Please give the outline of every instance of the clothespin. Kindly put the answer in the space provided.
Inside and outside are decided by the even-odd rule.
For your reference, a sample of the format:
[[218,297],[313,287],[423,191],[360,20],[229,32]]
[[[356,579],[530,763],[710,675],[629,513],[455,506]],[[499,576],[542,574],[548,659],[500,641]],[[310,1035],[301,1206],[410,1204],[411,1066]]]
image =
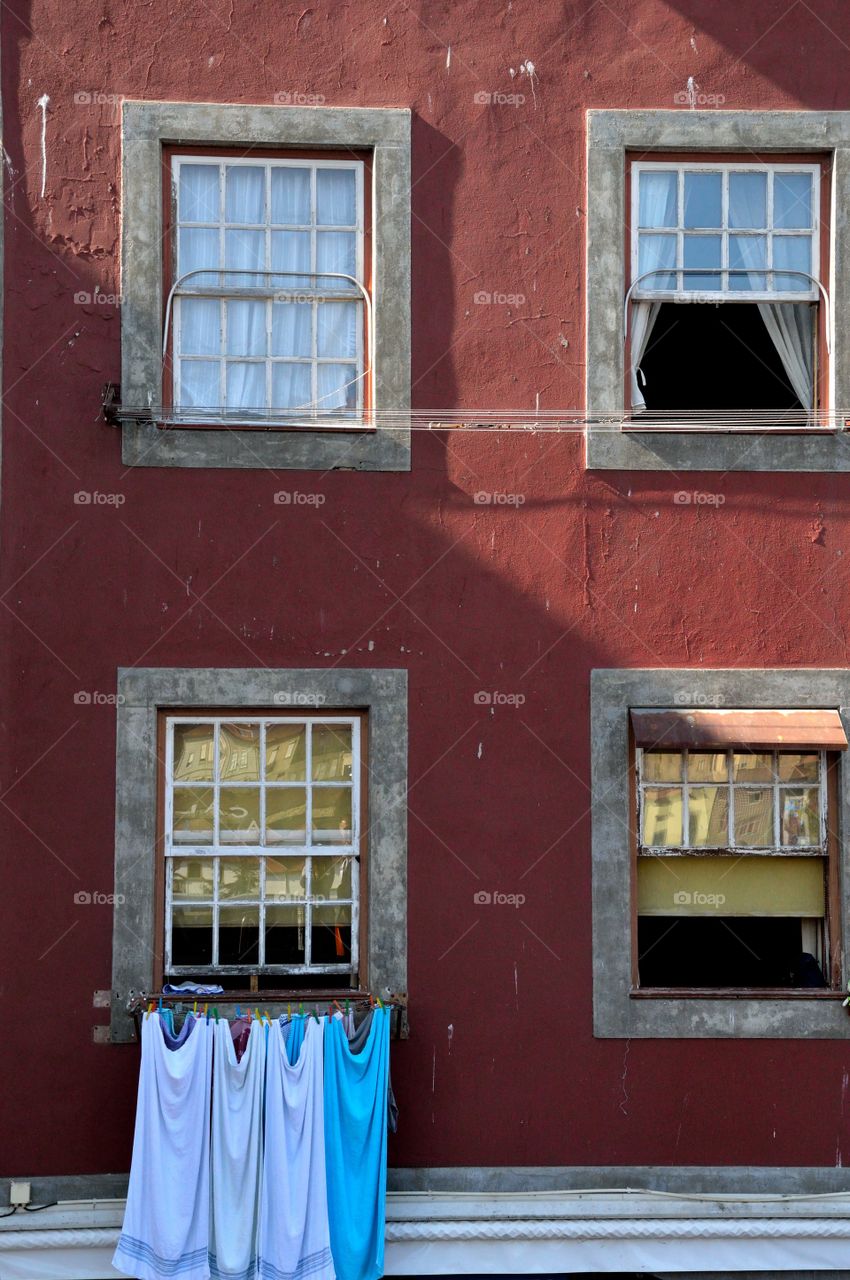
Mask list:
[[378,995],[377,1000],[377,1004],[379,1009],[383,1009],[383,1005],[380,997]]
[[241,1017],[241,1013],[240,1006],[236,1006],[236,1017],[239,1018]]
[[209,1004],[205,1003],[203,1012],[207,1023],[209,1022],[209,1018],[208,1005]]
[[260,1011],[259,1008],[256,1008],[255,1011],[257,1019],[262,1023],[262,1016]]
[[369,996],[370,1008],[374,1008],[374,999],[372,994],[370,991]]
[[151,1001],[145,1014],[145,1018],[147,1019],[153,1011],[155,1007],[154,1001]]
[[287,1005],[287,1015],[290,1019],[291,1017],[291,1011],[292,1007],[290,1002]]
[[299,1015],[303,1017],[304,1010],[304,1006],[302,1001],[299,1005]]
[[193,1013],[196,1017],[198,1012],[197,1005],[197,1000],[195,1000],[193,1006]]
[[161,1013],[163,1009],[163,1004],[162,997],[160,994],[158,1008],[160,1013]]
[[217,1007],[213,1007],[213,1011],[215,1018],[217,1024],[219,1020],[219,1012]]
[[345,1002],[345,1012],[347,1016],[349,1012],[349,999],[347,998]]

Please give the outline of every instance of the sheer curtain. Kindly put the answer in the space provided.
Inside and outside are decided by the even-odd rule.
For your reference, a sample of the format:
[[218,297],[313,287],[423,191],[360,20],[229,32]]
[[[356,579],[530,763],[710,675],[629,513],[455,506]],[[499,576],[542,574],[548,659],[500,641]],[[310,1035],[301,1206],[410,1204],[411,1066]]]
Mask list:
[[227,331],[226,351],[229,356],[251,356],[257,358],[257,362],[227,361],[227,409],[243,410],[266,407],[265,381],[266,377],[266,301],[234,300],[227,303],[226,313]]
[[639,384],[639,378],[645,383],[640,364],[647,347],[649,339],[662,305],[661,301],[633,301],[631,305],[631,367],[630,372],[631,394],[630,401],[633,414],[646,412],[646,403]]
[[803,408],[809,411],[814,405],[813,367],[813,322],[811,305],[804,303],[758,303],[759,312],[780,357],[784,370],[793,389]]
[[[640,226],[659,230],[675,223],[676,186],[668,171],[643,171],[640,176]],[[630,379],[631,390],[630,401],[633,413],[645,413],[646,405],[639,381],[645,382],[640,365],[661,307],[660,301],[640,301],[631,303],[631,317],[630,352],[631,356]],[[669,256],[670,236],[652,234],[640,236],[639,275],[670,265],[665,259]],[[658,283],[651,277],[641,281],[643,286],[651,288]]]

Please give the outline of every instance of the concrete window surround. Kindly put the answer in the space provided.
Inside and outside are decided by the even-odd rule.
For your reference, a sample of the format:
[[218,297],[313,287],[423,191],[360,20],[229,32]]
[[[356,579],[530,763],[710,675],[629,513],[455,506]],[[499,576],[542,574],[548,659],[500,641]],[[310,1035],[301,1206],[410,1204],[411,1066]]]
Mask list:
[[394,669],[256,669],[118,668],[117,686],[116,813],[111,1032],[112,1043],[132,1041],[136,1033],[125,1006],[131,993],[151,989],[155,946],[155,860],[158,771],[157,720],[160,709],[267,708],[270,713],[301,709],[312,715],[334,709],[362,709],[368,711],[368,940],[364,959],[370,990],[380,994],[407,990],[407,672]]
[[[594,1034],[600,1038],[848,1038],[847,1015],[839,998],[700,999],[667,997],[639,998],[631,997],[631,864],[629,748],[629,708],[826,708],[839,710],[846,731],[850,728],[850,669],[810,669],[787,670],[717,669],[638,670],[596,669],[591,674],[591,740]],[[839,752],[839,842],[850,828],[850,764]],[[850,878],[842,861],[839,867],[842,958],[850,946]],[[848,977],[843,965],[842,988]]]
[[163,231],[162,146],[169,143],[243,147],[367,149],[373,154],[372,218],[374,267],[374,355],[375,429],[358,431],[199,429],[161,429],[150,421],[122,418],[122,460],[127,466],[392,471],[410,470],[410,367],[410,140],[411,118],[409,109],[237,105],[126,101],[122,110],[122,181],[121,332],[122,350],[121,401],[125,409],[137,411],[162,403]]
[[768,159],[771,152],[830,154],[832,163],[831,208],[823,214],[831,219],[830,278],[825,282],[830,296],[832,329],[829,400],[832,409],[850,404],[850,267],[850,111],[592,110],[587,112],[586,405],[588,419],[606,419],[603,425],[587,426],[585,463],[588,469],[695,471],[767,471],[850,472],[850,439],[840,431],[791,434],[625,430],[623,314],[626,285],[626,151],[739,152]]

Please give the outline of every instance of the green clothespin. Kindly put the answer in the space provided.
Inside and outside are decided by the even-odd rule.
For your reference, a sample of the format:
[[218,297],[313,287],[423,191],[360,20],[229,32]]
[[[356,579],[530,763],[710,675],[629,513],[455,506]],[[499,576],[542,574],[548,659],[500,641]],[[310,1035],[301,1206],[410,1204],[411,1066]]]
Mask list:
[[217,1007],[214,1007],[213,1011],[215,1018],[217,1024],[219,1020],[219,1012]]

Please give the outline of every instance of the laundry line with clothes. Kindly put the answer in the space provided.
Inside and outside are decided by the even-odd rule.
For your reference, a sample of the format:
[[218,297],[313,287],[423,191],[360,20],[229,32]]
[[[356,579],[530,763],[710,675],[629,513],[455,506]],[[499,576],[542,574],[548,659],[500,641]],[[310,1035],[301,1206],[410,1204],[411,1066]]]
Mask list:
[[375,1001],[358,1021],[353,1009],[289,1011],[274,1019],[258,1010],[234,1009],[230,1019],[209,998],[186,1012],[179,1030],[173,1007],[152,1003],[141,1016],[141,1063],[132,1160],[125,1218],[112,1266],[136,1280],[373,1280],[383,1275],[388,1130],[396,1131],[397,1113],[390,1077],[390,1007]]

